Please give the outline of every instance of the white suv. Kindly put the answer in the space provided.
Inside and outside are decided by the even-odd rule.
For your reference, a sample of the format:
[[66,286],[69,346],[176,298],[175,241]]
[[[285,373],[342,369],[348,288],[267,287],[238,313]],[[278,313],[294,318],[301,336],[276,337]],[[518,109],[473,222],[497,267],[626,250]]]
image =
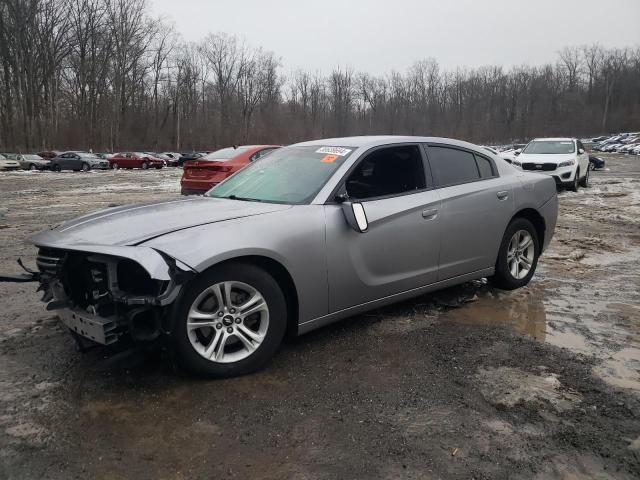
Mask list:
[[513,165],[524,170],[538,172],[553,176],[558,186],[562,185],[576,192],[579,186],[587,187],[589,180],[589,158],[585,148],[581,141],[574,138],[537,138],[528,143],[519,156],[513,161]]

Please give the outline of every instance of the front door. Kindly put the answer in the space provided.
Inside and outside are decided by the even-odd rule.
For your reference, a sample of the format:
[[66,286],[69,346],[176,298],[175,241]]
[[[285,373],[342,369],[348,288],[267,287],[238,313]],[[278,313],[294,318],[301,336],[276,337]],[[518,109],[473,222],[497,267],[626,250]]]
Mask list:
[[435,282],[437,275],[440,235],[439,196],[431,187],[431,180],[425,176],[424,155],[419,145],[410,144],[379,148],[367,153],[347,177],[342,188],[352,202],[361,202],[366,213],[369,226],[365,233],[356,232],[347,225],[340,204],[330,204],[325,206],[327,230],[327,251],[329,286],[329,309],[331,313]]

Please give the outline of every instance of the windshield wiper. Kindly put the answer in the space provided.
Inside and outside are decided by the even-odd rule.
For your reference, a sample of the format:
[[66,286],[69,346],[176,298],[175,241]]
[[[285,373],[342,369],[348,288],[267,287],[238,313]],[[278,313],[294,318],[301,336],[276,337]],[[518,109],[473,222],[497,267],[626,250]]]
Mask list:
[[232,194],[232,195],[227,196],[221,198],[225,198],[235,200],[253,202],[263,202],[263,200],[245,197],[240,197]]

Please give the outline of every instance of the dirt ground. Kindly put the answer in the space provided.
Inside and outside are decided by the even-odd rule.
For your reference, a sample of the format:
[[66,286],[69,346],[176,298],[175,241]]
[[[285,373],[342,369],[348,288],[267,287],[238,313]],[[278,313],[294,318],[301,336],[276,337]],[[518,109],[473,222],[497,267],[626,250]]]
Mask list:
[[[0,478],[122,478],[357,479],[506,478],[515,479],[640,478],[640,157],[606,156],[607,170],[593,172],[591,189],[561,193],[561,212],[555,237],[529,287],[510,293],[494,290],[481,280],[365,314],[287,342],[272,363],[260,374],[222,381],[202,381],[175,370],[161,350],[114,354],[100,349],[82,355],[52,313],[45,311],[32,284],[0,284]],[[25,242],[26,235],[74,216],[110,205],[177,197],[180,170],[85,173],[0,173],[0,270],[13,272],[19,256],[33,266],[35,249]]]

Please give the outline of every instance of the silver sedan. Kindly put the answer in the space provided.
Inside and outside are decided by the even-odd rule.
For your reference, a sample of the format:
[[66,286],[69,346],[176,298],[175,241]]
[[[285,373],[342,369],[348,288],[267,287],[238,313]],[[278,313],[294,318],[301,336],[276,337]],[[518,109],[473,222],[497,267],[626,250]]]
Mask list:
[[58,309],[59,315],[81,345],[110,344],[130,337],[137,341],[166,340],[183,366],[205,376],[236,376],[261,368],[276,352],[285,334],[302,334],[357,313],[485,276],[499,289],[516,289],[530,282],[540,256],[551,240],[556,223],[558,206],[555,183],[551,177],[519,171],[488,150],[466,142],[440,138],[383,136],[338,138],[296,144],[281,149],[243,169],[201,197],[107,209],[56,226],[34,236],[31,240],[40,249],[37,258],[38,272],[30,277],[40,282],[50,309]]

